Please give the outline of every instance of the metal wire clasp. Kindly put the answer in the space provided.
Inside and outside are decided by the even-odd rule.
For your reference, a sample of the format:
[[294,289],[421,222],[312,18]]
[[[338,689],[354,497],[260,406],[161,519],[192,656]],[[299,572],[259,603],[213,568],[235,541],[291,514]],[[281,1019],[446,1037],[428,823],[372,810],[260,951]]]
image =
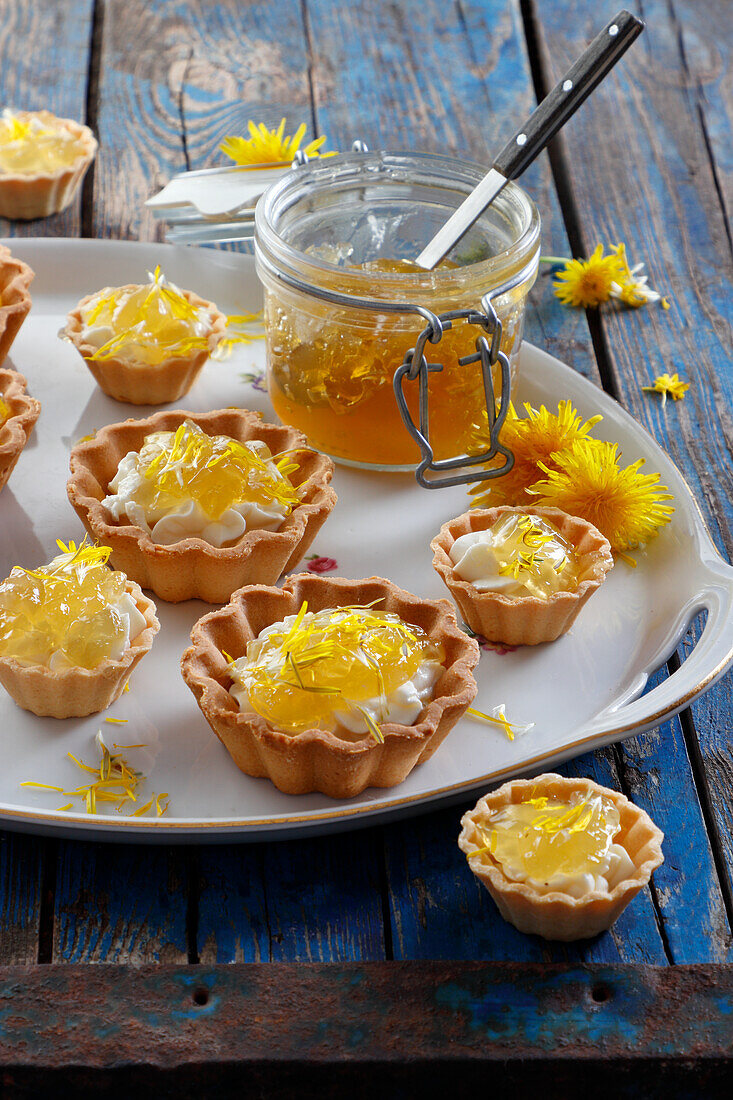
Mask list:
[[[510,400],[511,373],[508,358],[500,348],[503,327],[491,299],[499,296],[507,288],[501,287],[484,295],[481,302],[483,312],[473,309],[455,310],[438,315],[431,314],[414,347],[408,350],[402,364],[395,372],[393,382],[396,400],[404,424],[420,448],[422,459],[414,472],[419,485],[430,489],[474,482],[500,476],[510,471],[514,464],[514,456],[499,440],[499,435],[508,411]],[[489,449],[475,456],[462,455],[436,461],[429,437],[429,373],[443,371],[443,364],[428,362],[424,353],[427,343],[438,344],[446,330],[453,328],[457,321],[475,325],[482,330],[475,342],[476,352],[458,359],[460,367],[480,362],[489,431]],[[412,418],[404,392],[404,382],[418,380],[419,427]],[[486,463],[498,454],[503,455],[505,460],[501,467],[471,472],[468,468]],[[491,367],[498,363],[501,371],[501,395],[497,406]],[[441,472],[459,469],[465,471],[459,475],[427,478],[427,471]]]

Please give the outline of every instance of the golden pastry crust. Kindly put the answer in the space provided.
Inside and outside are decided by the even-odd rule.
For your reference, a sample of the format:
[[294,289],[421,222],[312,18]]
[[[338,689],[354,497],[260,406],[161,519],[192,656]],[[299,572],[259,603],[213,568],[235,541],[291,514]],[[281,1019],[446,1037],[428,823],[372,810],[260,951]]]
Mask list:
[[[541,936],[547,939],[568,941],[595,936],[612,925],[633,898],[649,881],[651,874],[664,861],[661,846],[664,835],[645,812],[619,793],[584,778],[568,779],[553,773],[546,773],[535,778],[511,781],[480,799],[475,808],[463,815],[458,845],[467,857],[470,868],[489,891],[503,917],[520,931]],[[635,867],[634,874],[618,883],[609,892],[593,891],[580,899],[560,892],[541,894],[526,883],[511,881],[488,853],[472,855],[475,850],[486,847],[478,826],[499,808],[537,796],[566,800],[577,791],[586,796],[601,794],[613,802],[620,813],[620,830],[613,840],[625,848]]]
[[97,349],[82,339],[84,324],[81,311],[91,300],[113,289],[120,291],[133,291],[140,288],[133,283],[119,288],[107,288],[84,297],[68,315],[65,327],[59,335],[70,342],[80,354],[102,391],[113,399],[135,405],[156,405],[176,401],[190,390],[204,365],[223,337],[227,324],[227,318],[214,304],[189,291],[180,292],[194,309],[207,308],[211,317],[208,337],[208,349],[195,351],[186,355],[169,357],[158,364],[149,364],[119,356],[102,359],[91,358]]
[[0,172],[0,216],[13,220],[30,220],[49,216],[62,211],[70,205],[84,177],[96,154],[98,144],[92,132],[88,127],[73,120],[59,118],[44,110],[36,112],[17,112],[17,117],[22,121],[34,116],[46,124],[59,124],[81,142],[82,151],[73,164],[47,173],[27,174]]
[[26,394],[26,379],[16,371],[0,368],[0,395],[10,410],[10,416],[0,426],[0,492],[5,486],[32,431],[41,411],[40,402]]
[[30,285],[34,277],[34,272],[27,264],[13,256],[10,249],[0,244],[0,367],[5,360],[16,336],[31,307]]
[[[192,629],[192,646],[182,655],[182,675],[195,697],[207,721],[245,775],[269,778],[283,793],[302,794],[317,791],[337,799],[354,797],[368,787],[391,787],[403,781],[415,765],[430,758],[473,700],[477,690],[472,671],[479,659],[478,645],[458,627],[453,609],[446,600],[423,600],[379,577],[354,580],[299,574],[287,579],[282,588],[255,586],[236,592],[227,606],[203,617]],[[232,682],[223,650],[235,658],[244,654],[247,643],[267,626],[297,612],[305,599],[311,611],[380,601],[379,609],[389,611],[420,627],[445,649],[445,671],[435,686],[434,695],[412,727],[390,722],[382,725],[383,743],[379,743],[370,735],[348,735],[359,740],[344,740],[335,733],[314,728],[295,735],[280,731],[259,715],[243,714],[228,689]]]
[[[583,606],[602,583],[613,562],[609,541],[590,523],[553,507],[499,507],[471,510],[443,525],[439,533],[430,543],[434,552],[433,567],[447,586],[465,621],[473,631],[488,640],[511,645],[532,645],[554,640],[569,629]],[[536,515],[550,521],[574,548],[578,557],[579,583],[573,591],[559,591],[546,600],[531,596],[508,596],[499,592],[479,591],[471,583],[456,576],[449,553],[454,542],[465,533],[489,529],[502,516],[509,513]]]
[[[200,415],[178,410],[157,413],[143,420],[129,420],[102,428],[92,440],[73,447],[70,460],[71,475],[67,484],[68,497],[89,534],[112,549],[111,561],[119,569],[169,603],[198,598],[210,603],[225,603],[236,589],[249,584],[274,584],[283,573],[292,570],[305,554],[338,499],[330,484],[334,468],[331,460],[309,448],[303,435],[294,429],[265,422],[257,412],[227,408]],[[114,523],[102,504],[120,461],[129,451],[139,451],[147,435],[159,431],[173,431],[188,418],[211,435],[227,435],[241,442],[255,439],[264,440],[273,455],[302,448],[296,459],[300,467],[289,478],[299,490],[301,502],[286,518],[278,531],[247,530],[234,545],[217,548],[194,536],[170,545],[155,545],[147,533],[128,522]]]
[[58,670],[36,665],[26,666],[11,657],[0,657],[0,682],[19,706],[37,715],[57,718],[82,717],[105,709],[120,696],[135,667],[150,649],[160,627],[154,603],[141,590],[137,584],[128,580],[125,590],[134,600],[138,609],[145,616],[146,624],[119,660],[105,659],[94,670],[77,667]]

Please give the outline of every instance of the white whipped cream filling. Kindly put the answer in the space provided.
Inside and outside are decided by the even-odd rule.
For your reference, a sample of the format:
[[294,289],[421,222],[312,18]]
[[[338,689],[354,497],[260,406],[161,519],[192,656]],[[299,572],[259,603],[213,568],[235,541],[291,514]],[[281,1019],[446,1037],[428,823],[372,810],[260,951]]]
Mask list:
[[612,843],[607,852],[599,862],[596,873],[557,874],[546,880],[540,880],[528,875],[520,868],[502,863],[501,868],[506,877],[512,881],[523,882],[541,894],[560,892],[575,898],[581,898],[594,891],[607,893],[611,891],[615,886],[635,873],[635,867],[625,848],[620,844]]
[[[114,521],[119,523],[123,517],[146,532],[155,544],[170,545],[188,537],[198,537],[216,547],[235,541],[248,530],[260,529],[271,531],[278,530],[287,514],[287,508],[275,500],[266,506],[252,501],[243,501],[228,508],[214,521],[206,514],[197,502],[191,499],[168,509],[157,509],[140,503],[141,489],[150,485],[138,465],[139,453],[132,451],[119,462],[118,470],[109,487],[113,491],[102,502]],[[276,466],[271,464],[273,474],[280,476]]]
[[489,530],[468,532],[455,540],[449,552],[454,574],[470,583],[479,591],[505,591],[516,588],[516,580],[510,575],[500,575],[499,570],[499,561],[493,549],[495,543],[493,533]]
[[[376,697],[359,701],[359,705],[377,724],[394,723],[413,726],[427,702],[432,697],[435,684],[445,670],[443,665],[436,661],[426,660],[419,665],[412,677],[384,698]],[[250,704],[248,688],[252,678],[248,676],[247,657],[242,657],[230,667],[230,673],[235,679],[229,691],[238,704],[242,713],[249,714],[259,713]],[[369,726],[362,712],[353,707],[334,712],[334,720],[353,733],[369,733]],[[286,631],[294,620],[295,616],[289,616],[282,621],[265,628],[257,637],[261,639],[273,631]],[[277,669],[282,664],[281,658],[277,658]]]

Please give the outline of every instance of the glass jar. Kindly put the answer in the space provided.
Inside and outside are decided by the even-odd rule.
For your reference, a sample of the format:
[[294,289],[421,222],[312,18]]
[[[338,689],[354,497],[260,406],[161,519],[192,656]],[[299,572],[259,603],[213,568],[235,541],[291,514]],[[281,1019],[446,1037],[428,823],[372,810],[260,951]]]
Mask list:
[[[515,379],[527,294],[537,275],[541,225],[536,207],[524,191],[511,181],[442,264],[429,273],[401,260],[412,260],[485,174],[485,168],[463,160],[426,154],[377,152],[342,155],[299,166],[267,191],[256,208],[255,251],[258,275],[263,283],[269,394],[280,420],[303,431],[313,446],[341,462],[373,469],[413,469],[421,454],[401,419],[393,389],[393,376],[425,325],[425,317],[396,309],[403,303],[439,313],[459,309],[479,309],[485,293],[512,284],[493,303],[502,325],[501,349],[507,356]],[[435,344],[427,344],[426,357],[444,368],[429,374],[430,437],[437,460],[482,451],[488,448],[488,423],[480,363],[461,366],[458,359],[476,352],[477,325],[457,323]],[[417,420],[417,384],[406,383],[407,404]]]

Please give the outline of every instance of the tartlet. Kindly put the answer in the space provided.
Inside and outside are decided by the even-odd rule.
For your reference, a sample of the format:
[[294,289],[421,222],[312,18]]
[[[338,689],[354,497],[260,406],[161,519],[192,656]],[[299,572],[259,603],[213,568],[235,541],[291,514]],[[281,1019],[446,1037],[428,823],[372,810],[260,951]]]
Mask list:
[[[423,600],[380,578],[354,580],[299,574],[287,579],[282,588],[252,586],[235,593],[228,605],[203,617],[192,629],[192,646],[182,655],[182,674],[209,724],[244,774],[268,778],[285,794],[303,794],[316,791],[337,799],[354,797],[368,787],[391,787],[403,781],[416,765],[430,758],[475,697],[476,687],[472,672],[479,658],[478,645],[459,628],[452,608],[446,600]],[[243,713],[228,689],[232,682],[225,653],[236,659],[264,628],[298,611],[305,600],[310,611],[342,607],[363,606],[379,600],[379,609],[398,615],[404,622],[421,627],[431,639],[443,645],[445,670],[434,686],[433,695],[413,726],[383,723],[381,743],[367,733],[355,740],[346,740],[331,731],[314,728],[292,735],[276,728],[259,714]]]
[[[94,538],[111,547],[113,565],[169,603],[195,598],[211,603],[225,603],[236,589],[249,584],[272,584],[301,560],[335,504],[337,495],[330,485],[333,469],[333,461],[309,448],[303,435],[294,429],[265,422],[257,412],[229,408],[200,415],[179,410],[161,412],[142,420],[132,419],[104,427],[90,440],[76,445],[71,452],[67,495],[86,529]],[[263,440],[273,454],[296,449],[299,468],[291,477],[301,500],[276,531],[248,530],[231,546],[216,547],[195,536],[169,545],[155,544],[143,529],[128,523],[113,523],[102,503],[121,459],[130,451],[139,451],[146,436],[154,432],[175,430],[188,418],[210,435],[227,435],[239,441]]]
[[146,625],[130,642],[122,657],[117,660],[106,658],[95,668],[72,667],[56,670],[40,665],[26,665],[12,657],[0,656],[0,682],[19,706],[37,715],[58,718],[81,717],[104,710],[120,696],[134,669],[149,650],[160,627],[154,603],[141,590],[137,584],[128,580],[124,590],[133,599],[138,610],[144,617]]
[[[522,932],[540,935],[546,939],[568,941],[595,936],[611,926],[637,893],[648,884],[651,874],[663,861],[661,846],[664,836],[645,812],[622,795],[585,778],[570,779],[548,772],[533,779],[512,780],[480,799],[475,808],[463,815],[458,843],[467,858],[469,867],[490,893],[503,918]],[[620,815],[620,828],[613,841],[623,846],[635,869],[608,891],[594,890],[579,898],[557,891],[542,894],[529,883],[509,880],[500,866],[485,849],[485,840],[479,828],[490,815],[506,805],[539,796],[566,800],[577,791],[584,796],[601,794],[614,803]],[[474,855],[479,848],[485,851]]]
[[0,367],[5,360],[16,336],[31,308],[31,299],[29,288],[34,276],[33,270],[26,264],[12,255],[10,249],[0,244]]
[[49,216],[61,212],[69,206],[96,154],[98,144],[91,130],[86,126],[69,119],[59,118],[47,110],[34,112],[20,111],[13,116],[23,124],[35,119],[43,126],[61,131],[71,136],[79,145],[78,156],[70,165],[48,170],[26,173],[0,170],[0,216],[13,220],[30,220]]
[[176,401],[190,390],[208,359],[223,337],[227,324],[227,317],[214,304],[191,291],[181,290],[181,294],[193,309],[204,311],[207,317],[207,348],[167,357],[159,363],[148,363],[128,357],[123,353],[105,358],[93,358],[97,348],[84,339],[85,324],[82,311],[91,301],[108,292],[132,292],[140,288],[136,283],[117,288],[106,288],[84,297],[68,315],[65,326],[58,335],[76,348],[102,391],[113,399],[135,405],[158,405]]
[[26,378],[17,372],[0,367],[0,397],[9,410],[8,418],[4,419],[0,408],[0,492],[5,486],[32,431],[41,411],[40,402],[26,394]]
[[[434,552],[433,567],[447,586],[468,626],[487,640],[512,645],[532,645],[554,640],[569,629],[585,603],[600,586],[614,563],[609,542],[593,525],[583,519],[569,515],[557,508],[524,506],[520,507],[499,506],[487,509],[473,509],[447,522],[430,544]],[[577,558],[578,584],[573,590],[561,590],[544,599],[530,595],[511,596],[495,591],[480,591],[472,584],[456,575],[449,554],[453,543],[468,532],[488,530],[500,517],[511,513],[541,517],[553,524],[574,550]]]

